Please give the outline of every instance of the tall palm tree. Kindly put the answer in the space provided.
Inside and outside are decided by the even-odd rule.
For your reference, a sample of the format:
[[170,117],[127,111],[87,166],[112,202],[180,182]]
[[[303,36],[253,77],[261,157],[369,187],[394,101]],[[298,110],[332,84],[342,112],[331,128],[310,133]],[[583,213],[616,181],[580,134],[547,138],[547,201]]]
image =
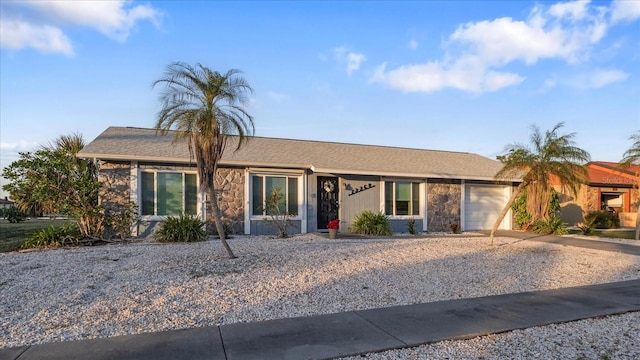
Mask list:
[[547,219],[551,192],[550,176],[556,176],[563,187],[567,187],[575,196],[578,192],[580,184],[587,182],[587,172],[584,166],[590,159],[589,153],[576,146],[574,139],[575,133],[563,135],[557,133],[565,124],[560,122],[543,135],[537,126],[531,126],[532,132],[530,139],[532,148],[519,144],[511,144],[506,147],[507,155],[497,157],[503,164],[503,168],[494,176],[498,180],[505,180],[522,177],[522,181],[514,191],[495,223],[490,234],[490,245],[493,245],[495,232],[510,208],[523,191],[527,191],[527,210],[532,216],[533,221]]
[[253,118],[244,108],[248,101],[247,93],[251,93],[252,89],[246,80],[240,76],[241,71],[233,69],[222,74],[197,63],[194,67],[182,62],[174,62],[167,67],[164,77],[154,82],[153,86],[164,85],[165,89],[161,96],[162,108],[157,117],[156,127],[163,136],[171,130],[175,130],[175,139],[186,139],[191,156],[195,158],[201,187],[208,195],[211,213],[221,241],[230,258],[236,258],[226,240],[215,190],[215,176],[218,164],[227,143],[229,135],[237,135],[238,139],[236,150],[240,148],[254,132]]
[[[622,168],[628,168],[632,165],[636,165],[640,168],[640,130],[636,134],[632,134],[628,139],[634,141],[631,147],[623,154],[623,158],[621,164],[620,164]],[[636,228],[635,239],[640,241],[640,202],[638,206],[636,222]],[[638,170],[635,175],[637,179],[636,187],[640,192],[640,170]]]

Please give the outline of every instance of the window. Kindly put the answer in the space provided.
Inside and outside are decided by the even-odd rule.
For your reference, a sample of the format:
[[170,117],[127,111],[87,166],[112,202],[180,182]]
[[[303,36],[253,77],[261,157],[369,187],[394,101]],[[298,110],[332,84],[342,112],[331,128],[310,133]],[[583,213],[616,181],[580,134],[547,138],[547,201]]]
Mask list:
[[394,216],[411,215],[420,215],[420,184],[413,182],[401,182],[399,181],[393,182],[385,182],[385,214]]
[[197,178],[196,174],[173,172],[157,172],[143,171],[141,175],[141,215],[177,216],[183,212],[190,214],[197,214]]
[[280,200],[278,206],[278,211],[281,213],[287,212],[292,215],[298,215],[298,206],[299,200],[298,187],[299,177],[280,176],[252,175],[252,216],[271,215],[271,211],[267,211],[265,201],[274,190],[283,195]]

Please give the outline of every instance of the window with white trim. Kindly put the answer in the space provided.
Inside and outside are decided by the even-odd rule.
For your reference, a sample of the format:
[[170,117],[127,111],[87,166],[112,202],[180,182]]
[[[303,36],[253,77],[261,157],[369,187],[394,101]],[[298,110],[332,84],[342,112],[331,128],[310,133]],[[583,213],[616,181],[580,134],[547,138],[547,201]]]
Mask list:
[[258,216],[271,215],[266,206],[265,201],[273,191],[277,191],[283,195],[278,205],[278,209],[281,214],[287,212],[291,215],[296,216],[299,214],[299,192],[300,176],[274,175],[265,175],[255,174],[251,176],[251,182],[252,216]]
[[141,215],[176,216],[182,213],[197,215],[198,192],[197,181],[197,174],[193,173],[174,172],[164,171],[142,171],[140,177]]
[[385,181],[385,214],[392,216],[405,216],[420,215],[420,183],[415,182],[395,181]]

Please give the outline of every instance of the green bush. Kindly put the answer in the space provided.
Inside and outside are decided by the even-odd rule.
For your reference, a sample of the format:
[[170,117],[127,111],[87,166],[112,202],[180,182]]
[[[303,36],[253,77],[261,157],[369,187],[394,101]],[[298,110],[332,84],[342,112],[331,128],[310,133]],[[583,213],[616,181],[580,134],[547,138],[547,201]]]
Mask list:
[[540,220],[533,226],[533,231],[537,233],[548,234],[556,234],[560,235],[569,233],[564,222],[562,222],[561,218],[556,216],[552,216],[548,221]]
[[599,211],[593,211],[588,213],[585,217],[585,221],[588,226],[594,228],[603,229],[607,229],[616,228],[620,227],[620,220],[617,214],[610,212],[601,210]]
[[10,208],[4,209],[3,214],[6,219],[11,223],[17,223],[22,222],[26,220],[26,214],[24,213],[14,206],[11,206]]
[[408,232],[413,235],[417,235],[417,230],[415,226],[415,220],[413,219],[409,219],[407,224],[408,226]]
[[392,235],[391,223],[387,216],[380,212],[376,214],[369,210],[364,210],[353,219],[352,231],[357,234],[374,235]]
[[[118,236],[121,240],[125,240],[131,236],[131,228],[139,221],[138,208],[134,203],[130,203],[126,208],[120,209],[120,211],[107,215],[106,220],[108,232],[112,235]],[[112,236],[105,236],[105,238],[109,239]]]
[[76,224],[72,223],[61,226],[53,226],[36,232],[31,235],[28,240],[23,243],[22,248],[60,247],[60,246],[73,245],[78,243],[80,238],[80,232]]
[[205,227],[207,223],[194,216],[186,214],[182,214],[177,217],[170,216],[161,224],[159,229],[154,233],[154,237],[157,241],[164,242],[193,242],[206,240],[208,235]]
[[581,223],[577,225],[577,226],[580,231],[582,235],[593,235],[594,233],[594,229],[590,226],[586,224],[582,223]]
[[518,199],[514,203],[511,207],[515,214],[515,223],[519,229],[526,229],[532,221],[532,215],[527,212],[526,206],[527,198],[527,194],[525,190]]

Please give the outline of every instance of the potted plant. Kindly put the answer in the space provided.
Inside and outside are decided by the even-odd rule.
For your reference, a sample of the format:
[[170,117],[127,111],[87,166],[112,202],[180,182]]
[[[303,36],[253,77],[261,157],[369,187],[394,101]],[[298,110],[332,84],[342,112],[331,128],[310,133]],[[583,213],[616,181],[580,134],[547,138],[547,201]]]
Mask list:
[[336,238],[339,227],[340,221],[339,219],[335,219],[331,221],[330,221],[327,226],[327,229],[329,229],[329,235],[330,239],[334,239]]

